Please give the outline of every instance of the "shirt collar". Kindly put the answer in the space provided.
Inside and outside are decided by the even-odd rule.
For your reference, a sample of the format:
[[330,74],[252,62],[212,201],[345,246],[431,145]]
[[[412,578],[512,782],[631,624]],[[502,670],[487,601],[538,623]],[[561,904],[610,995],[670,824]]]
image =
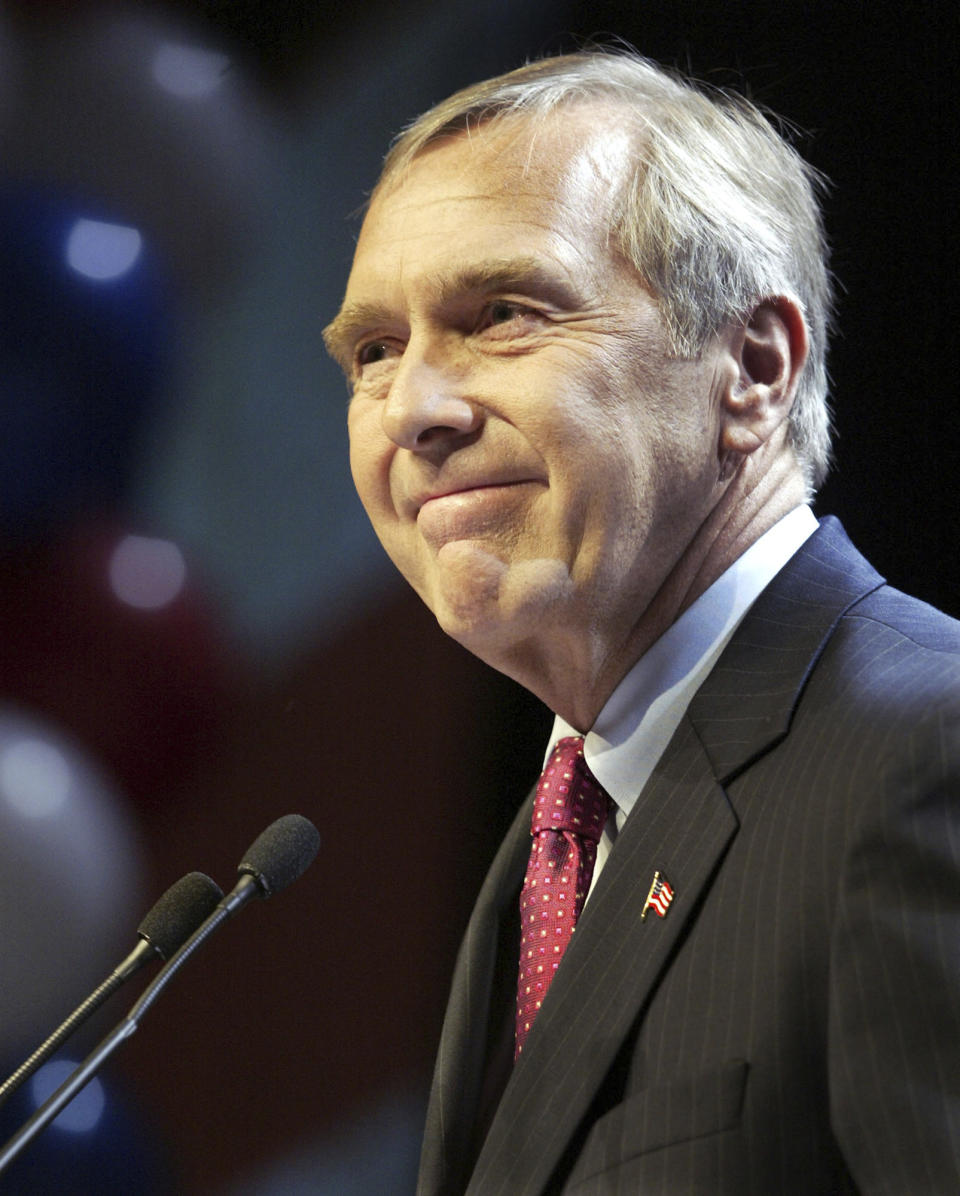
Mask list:
[[[584,754],[589,767],[616,805],[618,829],[626,818],[697,691],[755,599],[818,526],[810,506],[802,505],[787,514],[755,542],[675,621],[628,672],[608,700],[585,739]],[[556,715],[549,747],[565,736],[580,734]]]

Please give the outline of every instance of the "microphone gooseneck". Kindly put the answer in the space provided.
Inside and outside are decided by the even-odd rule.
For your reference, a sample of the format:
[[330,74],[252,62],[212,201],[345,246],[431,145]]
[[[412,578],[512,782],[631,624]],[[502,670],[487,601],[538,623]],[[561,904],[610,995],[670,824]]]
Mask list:
[[299,815],[287,815],[273,823],[251,845],[238,868],[240,877],[232,892],[221,898],[214,909],[184,943],[176,949],[127,1015],[5,1145],[0,1152],[0,1174],[88,1082],[118,1047],[138,1029],[141,1020],[179,969],[214,931],[254,897],[266,898],[288,886],[305,871],[319,850],[320,836],[311,821]]
[[109,975],[30,1056],[0,1087],[0,1104],[10,1097],[120,986],[146,964],[158,958],[162,960],[168,959],[208,917],[222,897],[222,890],[212,879],[200,872],[192,872],[181,878],[164,893],[142,920],[137,932],[140,941],[128,955]]

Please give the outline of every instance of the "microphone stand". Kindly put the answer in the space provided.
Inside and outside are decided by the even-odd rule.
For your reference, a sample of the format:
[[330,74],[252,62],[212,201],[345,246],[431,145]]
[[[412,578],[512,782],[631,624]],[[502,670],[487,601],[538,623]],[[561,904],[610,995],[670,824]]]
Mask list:
[[214,931],[251,899],[263,894],[254,876],[244,874],[230,894],[221,901],[214,912],[168,961],[121,1022],[70,1075],[6,1144],[0,1152],[0,1175],[22,1151],[62,1110],[89,1081],[118,1047],[138,1029],[140,1021],[178,970]]
[[62,1024],[0,1087],[0,1105],[51,1056],[73,1032],[79,1026],[89,1018],[137,969],[143,963],[147,962],[154,955],[150,943],[142,942],[126,959]]

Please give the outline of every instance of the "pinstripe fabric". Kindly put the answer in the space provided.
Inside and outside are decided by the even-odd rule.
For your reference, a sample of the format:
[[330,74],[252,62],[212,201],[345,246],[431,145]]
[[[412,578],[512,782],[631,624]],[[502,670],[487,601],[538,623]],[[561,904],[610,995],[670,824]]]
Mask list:
[[[960,1192],[960,632],[954,622],[888,589],[849,544],[835,521],[827,521],[759,599],[693,703],[616,843],[503,1096],[474,1168],[473,1123],[488,1052],[484,1037],[497,952],[522,877],[523,811],[482,893],[455,978],[431,1104],[419,1190],[425,1196],[638,1193],[769,1194],[867,1192],[902,1194]],[[653,870],[667,874],[677,894],[666,919],[639,917]],[[596,1032],[584,1039],[576,1021],[584,1007]]]
[[515,819],[484,882],[459,953],[455,970],[456,982],[445,1017],[426,1122],[421,1160],[421,1184],[428,1192],[453,1193],[464,1191],[474,1156],[475,1127],[482,1118],[483,1089],[490,1039],[497,1035],[488,1032],[494,1012],[495,975],[501,975],[504,996],[503,1021],[510,1034],[504,1036],[505,1056],[502,1062],[505,1074],[513,1057],[513,1012],[519,933],[511,936],[505,924],[516,916],[517,900],[529,852],[530,822],[533,798],[532,794]]

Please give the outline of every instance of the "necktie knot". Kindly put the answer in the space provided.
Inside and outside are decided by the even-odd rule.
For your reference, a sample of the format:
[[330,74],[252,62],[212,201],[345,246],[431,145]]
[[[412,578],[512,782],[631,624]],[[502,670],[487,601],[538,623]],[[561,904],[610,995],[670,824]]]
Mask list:
[[538,783],[532,817],[531,830],[534,835],[546,830],[571,832],[595,843],[599,842],[607,815],[609,799],[594,777],[583,757],[583,737],[569,737],[557,741]]

